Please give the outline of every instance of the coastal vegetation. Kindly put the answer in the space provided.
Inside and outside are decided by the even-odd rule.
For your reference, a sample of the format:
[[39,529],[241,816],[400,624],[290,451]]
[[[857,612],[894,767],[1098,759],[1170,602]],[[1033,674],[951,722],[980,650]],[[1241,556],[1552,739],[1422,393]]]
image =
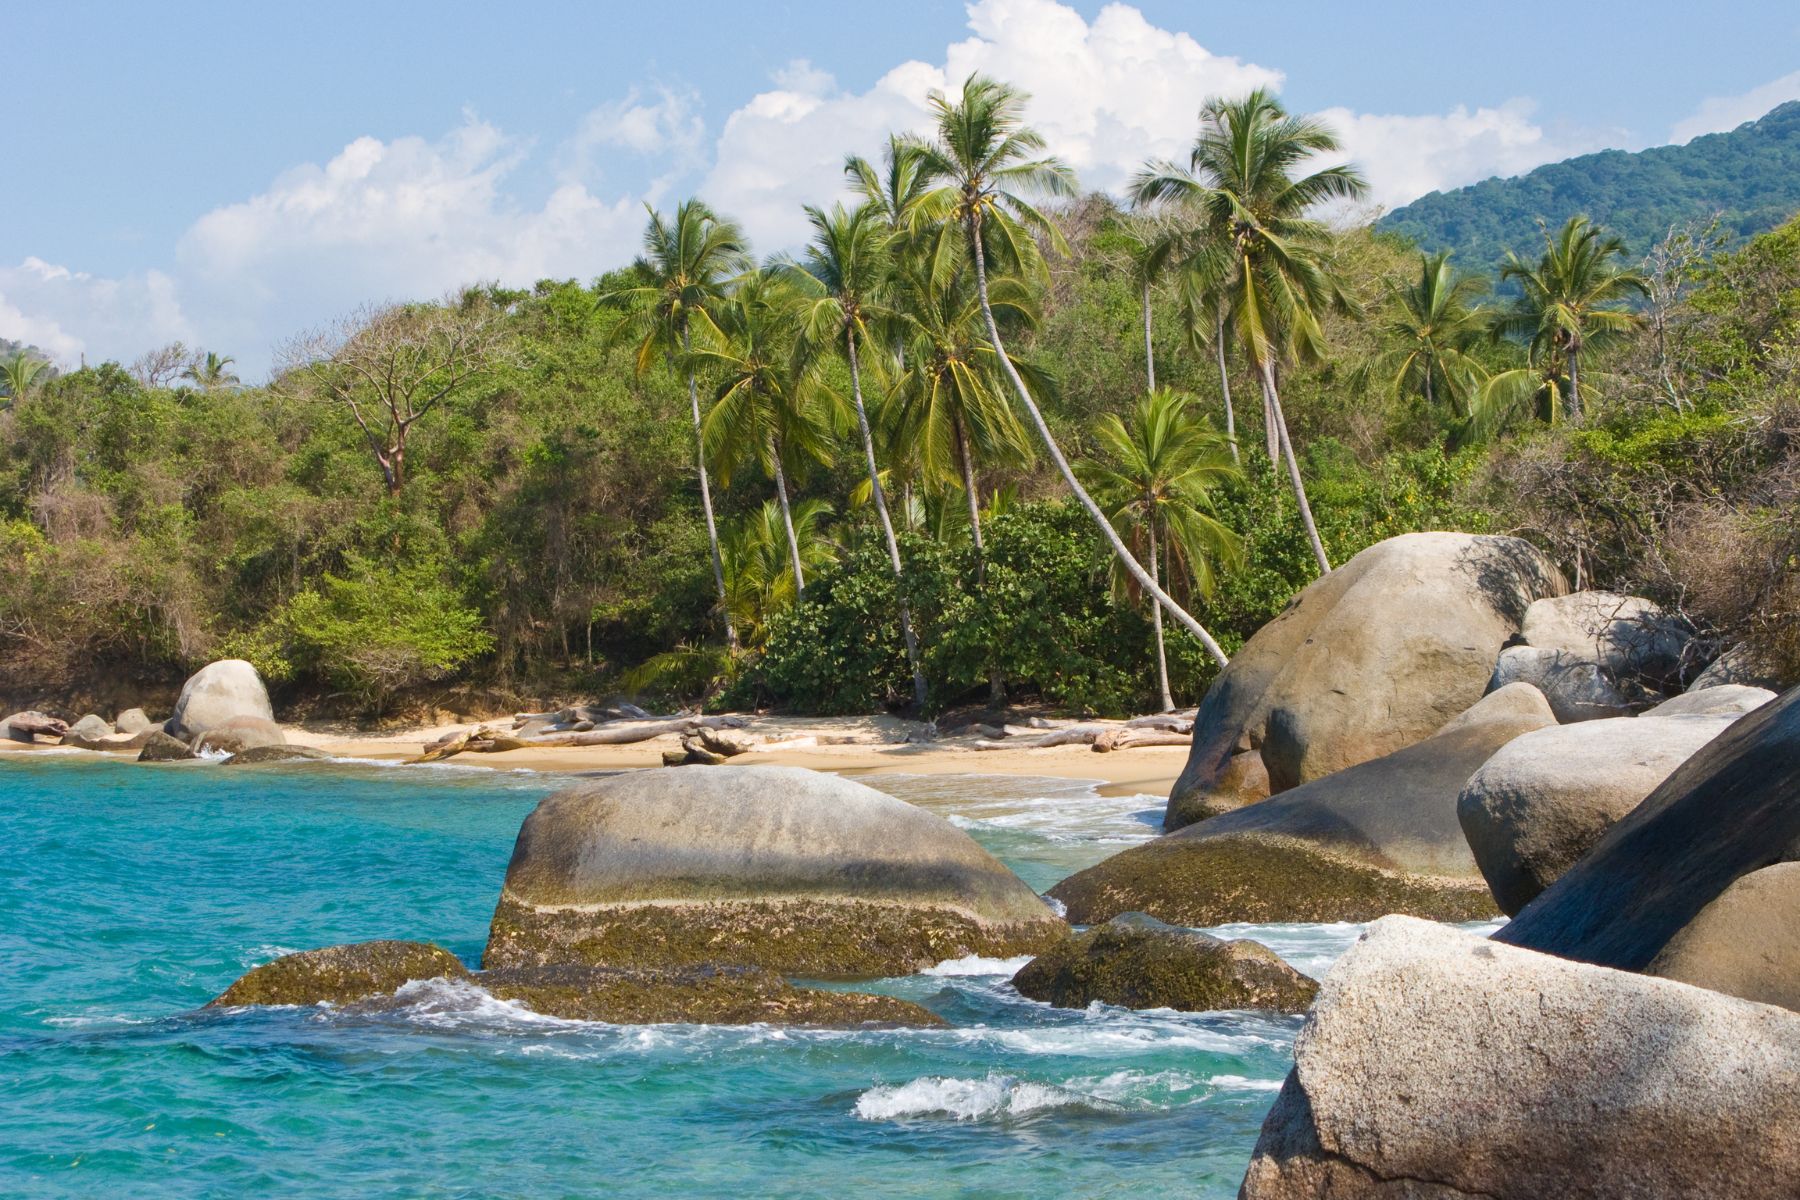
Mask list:
[[1262,92],[1208,104],[1184,163],[1145,163],[1127,204],[1083,192],[1025,122],[1019,93],[979,77],[935,101],[934,136],[894,139],[845,165],[855,204],[808,209],[811,238],[795,255],[760,259],[728,214],[695,199],[647,217],[643,257],[596,280],[471,286],[447,298],[368,309],[294,341],[266,384],[245,385],[222,350],[177,348],[58,373],[21,346],[0,359],[0,692],[89,698],[174,687],[197,665],[225,655],[254,661],[286,706],[371,717],[625,691],[676,701],[842,712],[1018,701],[1107,714],[1194,703],[1229,655],[1314,578],[1381,539],[1434,527],[1523,535],[1578,584],[1648,596],[1691,620],[1714,651],[1743,642],[1778,675],[1800,675],[1800,532],[1793,390],[1800,325],[1800,221],[1732,246],[1702,222],[1647,243],[1601,208],[1506,242],[1514,256],[1422,251],[1392,225],[1323,220],[1321,208],[1362,194],[1354,166],[1316,167],[1334,133]]

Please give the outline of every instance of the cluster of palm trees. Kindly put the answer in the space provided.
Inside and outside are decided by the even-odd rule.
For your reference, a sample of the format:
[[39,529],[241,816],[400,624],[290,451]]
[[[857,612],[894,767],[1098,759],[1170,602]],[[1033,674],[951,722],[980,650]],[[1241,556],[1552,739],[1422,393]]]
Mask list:
[[[1235,537],[1206,512],[1208,492],[1236,469],[1235,415],[1230,412],[1226,338],[1232,335],[1261,381],[1272,457],[1284,461],[1322,571],[1329,571],[1280,406],[1279,372],[1291,360],[1320,353],[1320,313],[1346,303],[1328,267],[1329,230],[1309,214],[1320,202],[1359,195],[1364,184],[1351,167],[1333,167],[1295,178],[1299,163],[1338,144],[1322,124],[1288,115],[1268,93],[1207,105],[1189,164],[1148,163],[1134,188],[1139,206],[1159,219],[1139,258],[1148,325],[1153,282],[1174,278],[1188,325],[1205,328],[1227,389],[1225,436],[1215,433],[1190,398],[1156,389],[1153,357],[1134,425],[1109,417],[1095,432],[1110,462],[1071,464],[1036,401],[1050,383],[1006,347],[1036,323],[1046,253],[1067,253],[1063,235],[1037,203],[1076,194],[1075,177],[1024,121],[1024,95],[977,74],[955,96],[933,93],[934,137],[891,137],[880,162],[851,157],[845,175],[861,197],[856,207],[807,208],[813,236],[798,259],[755,264],[740,228],[693,199],[667,217],[651,212],[638,284],[601,298],[625,313],[610,337],[635,344],[639,371],[664,361],[685,376],[696,438],[696,465],[728,643],[734,648],[754,610],[743,594],[803,599],[810,557],[800,526],[816,526],[824,511],[795,503],[792,479],[810,463],[827,462],[838,434],[854,429],[891,570],[904,582],[891,491],[909,525],[922,492],[963,494],[979,574],[983,549],[978,471],[985,465],[1026,460],[1033,452],[1027,427],[1114,552],[1120,589],[1150,600],[1158,641],[1159,686],[1168,699],[1163,613],[1187,629],[1222,666],[1225,651],[1175,596],[1204,590],[1237,552]],[[711,487],[755,467],[774,485],[770,503],[722,538]],[[920,703],[925,686],[917,639],[903,601],[899,616]],[[787,556],[786,572],[772,573],[767,537],[778,520]]]

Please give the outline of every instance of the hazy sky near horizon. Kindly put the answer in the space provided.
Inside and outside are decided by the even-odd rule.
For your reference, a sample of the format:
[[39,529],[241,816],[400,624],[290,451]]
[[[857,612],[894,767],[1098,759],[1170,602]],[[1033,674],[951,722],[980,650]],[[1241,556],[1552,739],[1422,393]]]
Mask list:
[[320,0],[303,6],[2,1],[10,53],[0,112],[13,169],[0,195],[0,336],[36,343],[64,363],[131,358],[173,339],[235,355],[250,379],[263,375],[279,342],[365,302],[439,295],[464,282],[593,276],[634,254],[647,202],[663,206],[696,191],[744,222],[762,252],[788,248],[804,235],[799,204],[837,199],[844,153],[876,153],[887,130],[922,128],[924,95],[982,69],[1032,91],[1032,119],[1091,188],[1116,189],[1145,156],[1182,154],[1204,96],[1273,85],[1291,107],[1328,116],[1385,205],[1604,147],[1638,148],[1732,127],[1800,94],[1800,10],[1775,0],[1694,6],[1653,0],[1627,5],[1519,0],[1502,8],[1431,3],[1246,5],[1188,1],[926,0],[894,5],[828,3],[546,4]]

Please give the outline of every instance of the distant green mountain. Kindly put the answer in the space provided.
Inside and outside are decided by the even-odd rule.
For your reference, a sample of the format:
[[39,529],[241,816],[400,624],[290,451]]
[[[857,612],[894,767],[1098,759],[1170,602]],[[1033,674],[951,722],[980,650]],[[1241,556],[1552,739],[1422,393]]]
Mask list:
[[1637,152],[1605,151],[1554,163],[1513,178],[1494,178],[1455,191],[1432,193],[1383,217],[1380,228],[1406,235],[1428,250],[1452,249],[1464,268],[1493,268],[1510,248],[1526,255],[1541,247],[1540,223],[1556,228],[1573,215],[1584,214],[1622,236],[1633,254],[1643,254],[1660,241],[1673,223],[1720,213],[1725,233],[1742,238],[1771,229],[1800,209],[1800,101],[1784,103],[1760,119],[1724,133],[1706,135],[1679,146],[1661,146]]

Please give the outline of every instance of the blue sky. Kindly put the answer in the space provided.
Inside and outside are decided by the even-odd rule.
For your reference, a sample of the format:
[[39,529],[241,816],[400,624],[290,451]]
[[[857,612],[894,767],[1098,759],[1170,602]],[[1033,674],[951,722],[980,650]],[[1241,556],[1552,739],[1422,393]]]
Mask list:
[[511,13],[489,3],[136,4],[6,2],[1,8],[11,51],[0,107],[15,170],[0,194],[0,335],[34,341],[64,361],[130,357],[174,338],[235,354],[253,376],[267,368],[282,339],[363,303],[440,293],[464,281],[590,275],[630,258],[645,201],[662,204],[695,189],[742,218],[765,250],[797,237],[799,202],[831,200],[842,153],[874,150],[884,130],[918,123],[922,94],[977,68],[1017,80],[1035,93],[1034,118],[1092,187],[1114,187],[1144,155],[1178,151],[1204,94],[1273,83],[1293,107],[1330,115],[1386,204],[1605,146],[1642,147],[1734,125],[1800,93],[1800,13],[1789,3],[1587,5],[1516,2],[1502,7],[1433,3],[1252,5],[1141,0],[1133,6],[1035,0],[890,4],[532,4]]

